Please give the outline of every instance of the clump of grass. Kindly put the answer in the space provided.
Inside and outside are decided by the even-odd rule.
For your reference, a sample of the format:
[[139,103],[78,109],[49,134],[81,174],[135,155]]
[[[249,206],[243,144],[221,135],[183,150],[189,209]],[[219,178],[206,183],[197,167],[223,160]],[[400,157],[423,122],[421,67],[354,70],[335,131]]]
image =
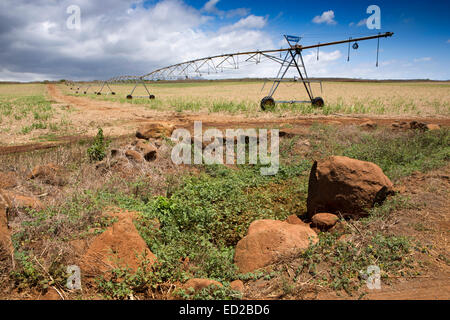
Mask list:
[[29,126],[26,126],[21,129],[21,133],[23,134],[27,134],[34,130],[42,129],[47,129],[47,124],[43,122],[36,122]]
[[310,128],[312,134],[315,139],[311,139],[313,153],[321,157],[325,157],[333,155],[341,155],[360,160],[372,162],[380,166],[386,175],[394,181],[415,171],[420,171],[424,172],[444,165],[450,158],[450,130],[446,128],[427,132],[423,132],[419,130],[415,130],[404,133],[394,133],[388,129],[381,129],[370,133],[364,132],[355,127],[342,130],[337,126],[315,125]]
[[369,266],[374,265],[378,266],[381,270],[381,277],[386,278],[391,275],[397,275],[404,269],[412,268],[412,260],[410,256],[411,246],[410,242],[406,237],[387,236],[379,234],[368,237],[366,241],[357,245],[353,242],[338,241],[339,234],[335,233],[320,233],[318,242],[307,249],[300,257],[303,261],[298,268],[296,272],[296,278],[305,276],[314,279],[315,282],[321,285],[327,286],[335,290],[344,290],[349,294],[358,289],[363,285],[364,281],[360,274],[364,274]]
[[106,141],[103,132],[102,128],[99,128],[96,137],[95,137],[92,145],[87,150],[88,157],[91,162],[103,160],[106,156],[106,151],[109,145],[109,141]]
[[20,290],[32,288],[36,288],[42,291],[47,290],[51,286],[57,286],[60,288],[64,286],[68,276],[63,265],[58,258],[54,259],[48,269],[48,270],[45,269],[35,256],[30,255],[27,251],[20,251],[15,253],[15,257],[17,264],[16,268],[10,273],[11,277],[15,283],[16,287]]
[[[280,198],[281,194],[273,194],[270,189],[264,191],[264,186],[277,184],[288,179],[305,178],[306,171],[310,164],[303,161],[300,165],[289,167],[281,167],[279,177],[268,177],[260,175],[259,167],[241,166],[237,170],[219,166],[206,167],[205,172],[197,176],[188,176],[180,186],[168,197],[159,196],[150,200],[119,192],[121,190],[100,192],[98,196],[104,201],[125,209],[137,211],[143,213],[136,223],[138,230],[160,263],[154,266],[153,272],[159,276],[151,279],[153,287],[178,281],[182,282],[192,277],[207,278],[226,283],[238,277],[236,268],[233,262],[234,246],[245,234],[250,223],[255,220],[264,218],[283,219],[290,214],[290,210],[283,210],[282,206],[275,208],[271,205],[273,197]],[[181,259],[189,258],[189,268],[185,270]],[[156,218],[160,223],[160,230],[155,230],[153,222]],[[306,184],[299,184],[298,187],[305,193]],[[286,197],[292,195],[289,189],[286,193]],[[210,292],[205,294],[218,298]],[[305,200],[299,197],[299,202]]]
[[209,112],[227,112],[231,113],[244,112],[248,111],[250,109],[249,104],[249,103],[242,102],[224,101],[214,101],[209,107]]
[[409,175],[415,171],[427,171],[444,165],[446,161],[450,160],[450,131],[446,129],[436,131],[424,132],[416,131],[406,135],[393,139],[386,135],[380,135],[376,136],[367,134],[361,136],[361,142],[352,145],[343,152],[343,155],[361,160],[373,162],[377,164],[382,168],[386,175],[395,180],[403,176]]

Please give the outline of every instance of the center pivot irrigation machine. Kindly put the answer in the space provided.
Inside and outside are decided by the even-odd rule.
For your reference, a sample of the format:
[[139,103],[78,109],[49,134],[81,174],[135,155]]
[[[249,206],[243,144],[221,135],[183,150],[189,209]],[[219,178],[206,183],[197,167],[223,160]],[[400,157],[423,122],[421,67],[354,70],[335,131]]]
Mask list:
[[[258,64],[265,60],[269,60],[277,63],[281,65],[279,70],[275,79],[267,79],[273,82],[268,95],[261,100],[261,106],[262,110],[269,110],[274,108],[276,104],[291,103],[311,103],[313,106],[320,107],[324,106],[324,100],[320,97],[314,95],[311,86],[311,82],[322,82],[318,81],[310,80],[308,76],[302,54],[304,50],[313,49],[317,48],[317,60],[319,60],[319,47],[331,46],[348,43],[348,62],[350,57],[350,46],[355,50],[359,48],[358,42],[374,39],[378,39],[377,46],[376,66],[378,67],[379,52],[380,44],[380,38],[385,38],[393,36],[392,31],[375,35],[357,38],[331,42],[314,44],[316,45],[303,46],[299,44],[301,37],[284,35],[289,47],[289,48],[271,50],[255,51],[218,55],[189,61],[173,65],[153,71],[142,76],[123,76],[115,77],[103,82],[101,89],[95,94],[100,95],[105,87],[109,89],[109,94],[115,94],[111,89],[109,84],[126,82],[135,84],[127,99],[137,98],[133,94],[139,84],[143,85],[148,95],[140,98],[144,98],[155,99],[155,95],[151,94],[146,85],[149,81],[172,80],[189,79],[189,75],[203,76],[222,72],[226,69],[239,69],[242,65],[249,64]],[[281,82],[288,82],[293,80],[285,78],[291,67],[298,73],[299,78],[294,78],[294,82],[298,80],[302,82],[307,93],[309,100],[305,101],[294,100],[288,101],[276,101],[273,97]],[[284,59],[281,55],[285,53]]]

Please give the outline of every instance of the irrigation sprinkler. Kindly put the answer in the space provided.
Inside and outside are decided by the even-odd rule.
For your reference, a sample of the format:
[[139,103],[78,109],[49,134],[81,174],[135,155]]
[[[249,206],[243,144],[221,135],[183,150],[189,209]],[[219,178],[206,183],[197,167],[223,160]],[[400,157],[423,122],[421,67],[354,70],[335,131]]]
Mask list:
[[[378,39],[377,48],[377,59],[376,66],[378,66],[380,38],[385,38],[393,36],[393,32],[385,32],[387,33],[357,38],[323,43],[319,43],[315,45],[303,46],[299,44],[301,37],[285,35],[285,39],[290,46],[286,48],[270,50],[242,52],[218,55],[189,61],[176,64],[155,70],[142,76],[121,76],[110,79],[104,83],[126,82],[135,84],[127,99],[132,99],[137,97],[133,95],[138,85],[143,85],[148,95],[138,97],[153,99],[156,97],[147,88],[146,82],[164,80],[182,80],[189,79],[193,74],[199,77],[203,75],[219,74],[228,69],[236,70],[247,64],[258,64],[264,61],[271,61],[280,64],[280,68],[275,79],[267,79],[273,82],[267,96],[262,99],[260,105],[263,110],[269,110],[274,108],[276,104],[310,103],[316,107],[323,107],[325,101],[319,96],[315,96],[310,83],[319,82],[322,92],[322,82],[318,80],[313,80],[309,79],[303,57],[303,50],[317,49],[317,60],[319,60],[319,51],[321,47],[330,46],[348,43],[348,62],[350,59],[350,47],[356,50],[360,47],[359,42],[374,39]],[[274,96],[280,84],[280,83],[290,81],[301,81],[305,89],[308,96],[308,100],[292,100],[288,101],[280,100],[275,100]],[[289,69],[293,69],[297,72],[299,77],[292,80],[286,78]]]
[[109,81],[103,81],[103,83],[100,89],[96,94],[99,95],[101,95],[103,90],[105,87],[106,86],[109,90],[109,92],[107,94],[115,95],[116,94],[111,88],[109,85]]
[[[151,94],[146,85],[144,80],[140,79],[142,78],[137,78],[135,81],[135,85],[130,94],[128,96],[127,94],[127,99],[140,98],[144,98],[155,99],[155,95]],[[148,96],[133,96],[133,94],[139,84],[143,85],[143,86],[148,94]]]
[[[120,76],[112,78],[106,81],[105,82],[108,87],[113,95],[115,94],[109,87],[108,82],[109,84],[116,83],[132,83],[135,85],[134,86],[130,94],[129,94],[125,97],[130,100],[134,98],[142,98],[155,99],[155,95],[151,94],[145,82],[146,81],[141,78],[142,77],[125,75],[126,76]],[[133,95],[136,89],[139,85],[142,85],[145,89],[148,95],[146,96],[135,96]]]
[[[88,94],[90,89],[96,86],[99,82],[98,80],[94,80],[94,81],[89,82],[82,85],[80,85],[80,89],[79,90],[85,95],[87,95]],[[96,94],[99,92],[95,91],[94,90],[94,94]]]
[[[348,43],[349,47],[353,43],[352,48],[356,50],[359,46],[358,42],[374,39],[378,39],[377,50],[377,66],[378,68],[379,39],[393,36],[393,32],[386,32],[386,33],[370,36],[325,43],[319,43],[315,45],[303,46],[299,44],[301,37],[291,36],[285,35],[285,39],[289,45],[289,48],[282,49],[236,53],[215,56],[203,58],[177,64],[164,68],[158,69],[139,78],[141,80],[145,79],[152,80],[170,80],[184,78],[188,78],[190,73],[199,75],[223,72],[224,69],[239,69],[242,64],[247,63],[261,63],[263,59],[273,61],[281,65],[277,75],[275,79],[271,79],[273,83],[267,96],[261,100],[261,109],[266,110],[274,108],[276,104],[293,103],[310,103],[314,106],[321,107],[324,105],[324,100],[320,97],[314,95],[312,90],[311,83],[316,81],[309,79],[302,54],[304,50],[317,48],[317,59],[319,59],[319,47],[336,45]],[[292,67],[296,71],[307,93],[308,97],[308,101],[294,100],[287,101],[279,100],[277,101],[273,98],[281,82],[292,81],[286,78],[287,73]],[[286,53],[283,60],[282,53]],[[244,56],[244,59],[239,60],[239,58]],[[349,50],[348,61],[350,57],[350,52]],[[322,84],[319,80],[321,87],[322,91]],[[276,54],[280,54],[279,58]]]

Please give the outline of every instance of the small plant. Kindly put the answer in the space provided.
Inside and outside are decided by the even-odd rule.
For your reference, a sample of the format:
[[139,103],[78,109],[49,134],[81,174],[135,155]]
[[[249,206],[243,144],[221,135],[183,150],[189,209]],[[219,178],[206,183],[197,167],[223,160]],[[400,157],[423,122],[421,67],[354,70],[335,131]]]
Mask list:
[[96,136],[94,139],[93,144],[89,147],[87,151],[89,159],[91,162],[103,160],[106,156],[106,150],[109,145],[110,141],[105,141],[102,128],[99,128]]
[[241,299],[242,294],[240,292],[232,290],[229,286],[223,286],[223,287],[212,285],[196,292],[191,288],[187,290],[181,289],[175,292],[176,296],[182,299],[189,300],[237,300]]
[[339,234],[335,233],[319,233],[319,242],[307,249],[301,256],[303,263],[297,268],[296,278],[302,276],[321,283],[337,291],[344,290],[351,295],[351,292],[359,289],[363,283],[363,279],[360,276],[360,271],[364,270],[371,265],[376,265],[380,267],[382,271],[381,277],[386,278],[397,275],[403,272],[409,272],[413,269],[411,254],[411,244],[409,239],[404,237],[388,236],[380,234],[368,235],[366,239],[358,244],[351,242],[338,241]]

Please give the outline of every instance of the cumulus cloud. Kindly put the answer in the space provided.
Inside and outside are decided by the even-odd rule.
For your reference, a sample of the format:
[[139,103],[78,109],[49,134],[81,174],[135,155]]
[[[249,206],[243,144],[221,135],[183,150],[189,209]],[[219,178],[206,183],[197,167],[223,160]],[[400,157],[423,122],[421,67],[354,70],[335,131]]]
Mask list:
[[266,26],[267,20],[267,18],[259,16],[250,15],[250,16],[241,19],[237,22],[232,25],[221,28],[221,32],[226,32],[241,29],[260,29]]
[[323,14],[319,16],[315,16],[312,21],[317,24],[320,24],[325,23],[329,25],[334,25],[338,23],[334,20],[335,16],[333,9],[322,13]]
[[239,8],[226,11],[220,10],[217,8],[217,4],[218,4],[220,0],[208,0],[210,1],[206,2],[202,10],[203,11],[207,13],[217,15],[222,17],[227,16],[225,17],[244,16],[249,14],[249,9],[243,8]]
[[329,76],[333,67],[342,56],[343,56],[340,50],[336,50],[331,52],[321,51],[319,55],[319,60],[317,60],[317,55],[314,51],[309,53],[304,56],[304,61],[307,68],[308,75],[312,77],[322,77]]
[[421,57],[423,58],[418,58],[414,59],[414,61],[415,63],[420,62],[427,62],[432,60],[432,58],[430,57]]
[[[230,21],[220,30],[210,32],[210,27],[216,18],[205,14],[204,10],[191,7],[181,0],[162,0],[149,7],[135,0],[110,0],[107,5],[99,1],[77,0],[47,1],[41,0],[1,0],[0,5],[0,39],[2,46],[0,53],[0,80],[28,79],[35,80],[68,78],[73,79],[105,79],[120,75],[141,75],[160,67],[196,58],[230,52],[274,47],[269,35],[260,29],[266,24],[266,18],[250,15],[236,22]],[[81,30],[69,30],[66,25],[66,21],[69,16],[65,10],[71,5],[78,5],[81,9]]]

